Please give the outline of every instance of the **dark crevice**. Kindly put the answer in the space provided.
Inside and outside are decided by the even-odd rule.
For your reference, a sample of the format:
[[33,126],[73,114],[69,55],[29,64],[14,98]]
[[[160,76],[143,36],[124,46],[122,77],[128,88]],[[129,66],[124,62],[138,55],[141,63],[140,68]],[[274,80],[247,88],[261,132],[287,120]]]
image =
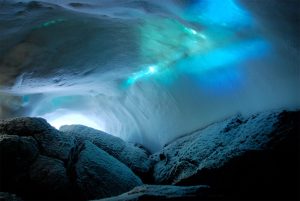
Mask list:
[[84,148],[84,142],[79,142],[77,141],[75,145],[71,150],[69,154],[69,157],[67,161],[66,172],[68,177],[71,184],[71,188],[73,189],[74,195],[73,193],[74,198],[82,200],[83,198],[84,200],[83,195],[81,195],[79,187],[77,185],[77,179],[76,168],[76,164],[78,161],[80,153]]

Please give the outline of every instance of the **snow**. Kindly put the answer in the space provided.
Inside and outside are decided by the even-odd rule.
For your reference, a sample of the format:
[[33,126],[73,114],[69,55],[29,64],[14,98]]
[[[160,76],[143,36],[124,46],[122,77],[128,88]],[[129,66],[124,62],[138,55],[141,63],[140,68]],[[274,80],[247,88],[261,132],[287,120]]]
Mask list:
[[[163,150],[153,155],[152,158],[157,161],[154,167],[154,176],[157,183],[164,183],[168,182],[173,183],[177,183],[196,174],[200,171],[206,169],[211,169],[221,167],[231,158],[242,155],[243,153],[255,150],[272,149],[273,145],[276,145],[276,140],[283,139],[288,132],[290,122],[282,127],[282,116],[285,116],[284,112],[278,111],[269,111],[246,117],[239,115],[221,122],[215,123],[205,128],[176,140],[163,148]],[[160,155],[165,156],[161,159]],[[271,146],[270,142],[274,143]]]
[[64,132],[67,136],[74,137],[79,141],[88,140],[117,159],[125,164],[137,174],[140,175],[146,174],[149,171],[150,167],[149,153],[145,150],[134,145],[134,144],[126,142],[121,139],[111,135],[95,129],[80,125],[72,125],[68,126],[61,126],[60,131]]

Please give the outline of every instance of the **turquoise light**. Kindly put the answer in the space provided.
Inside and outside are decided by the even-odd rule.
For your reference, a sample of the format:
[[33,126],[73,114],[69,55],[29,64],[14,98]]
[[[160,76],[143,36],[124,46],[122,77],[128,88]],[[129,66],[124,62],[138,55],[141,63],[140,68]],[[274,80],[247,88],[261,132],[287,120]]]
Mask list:
[[39,29],[44,28],[55,25],[66,21],[63,19],[54,19],[56,20],[51,20],[47,21],[36,27],[35,28],[35,29]]
[[138,72],[132,74],[132,76],[130,76],[126,82],[126,85],[131,85],[135,83],[137,81],[141,79],[146,78],[156,73],[157,72],[159,67],[156,65],[149,65],[149,66]]
[[149,66],[148,70],[150,74],[152,74],[156,72],[156,66],[152,65],[150,66]]
[[[160,80],[169,74],[168,80],[175,79],[180,74],[205,74],[209,71],[214,71],[214,69],[229,68],[254,57],[260,56],[267,52],[269,47],[266,41],[258,36],[252,26],[252,19],[248,12],[247,12],[237,5],[234,0],[201,0],[193,2],[182,17],[188,21],[183,22],[173,19],[155,16],[148,17],[145,21],[138,29],[140,36],[139,44],[140,48],[140,61],[150,65],[145,65],[141,64],[141,68],[131,75],[129,77],[126,82],[126,86],[130,86],[140,80],[146,80],[155,76]],[[218,76],[214,73],[211,75],[217,80],[226,80],[225,77],[237,77],[235,76]],[[243,26],[243,30],[238,28]],[[202,79],[206,81],[212,79]],[[231,74],[227,71],[227,75]]]
[[252,23],[252,19],[249,13],[242,8],[242,7],[237,4],[235,0],[199,0],[195,2],[197,3],[193,3],[187,11],[186,16],[192,21],[198,21],[199,23],[208,25],[211,24],[215,24],[223,26],[241,26],[248,25]]
[[182,60],[178,61],[177,65],[177,70],[180,70],[181,72],[194,73],[202,73],[211,69],[217,68],[230,67],[230,65],[234,65],[238,63],[242,62],[248,59],[257,57],[265,55],[269,48],[269,44],[262,39],[252,39],[254,40],[243,41],[239,43],[229,45],[225,47],[216,49],[202,54],[197,54]]
[[185,30],[190,33],[196,35],[197,33],[197,31],[191,28],[185,27]]

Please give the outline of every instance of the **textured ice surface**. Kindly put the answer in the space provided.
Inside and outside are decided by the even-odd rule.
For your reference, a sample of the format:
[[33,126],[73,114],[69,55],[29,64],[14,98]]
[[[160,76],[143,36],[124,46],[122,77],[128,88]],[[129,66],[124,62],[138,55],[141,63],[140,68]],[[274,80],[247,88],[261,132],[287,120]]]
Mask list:
[[0,118],[19,116],[42,116],[50,122],[82,123],[97,128],[126,140],[143,144],[152,151],[159,149],[166,143],[181,135],[238,112],[251,113],[269,109],[299,107],[300,100],[298,91],[299,81],[299,40],[297,35],[299,3],[295,0],[281,1],[247,1],[221,0],[211,1],[165,0],[102,0],[73,0],[13,1],[5,0],[0,3]]

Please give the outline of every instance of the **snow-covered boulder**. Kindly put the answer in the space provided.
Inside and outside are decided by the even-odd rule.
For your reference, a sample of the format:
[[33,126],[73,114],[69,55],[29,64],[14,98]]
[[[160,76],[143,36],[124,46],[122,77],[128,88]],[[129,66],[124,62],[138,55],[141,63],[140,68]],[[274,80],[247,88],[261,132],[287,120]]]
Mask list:
[[136,187],[134,189],[130,191],[115,197],[101,199],[101,201],[127,201],[152,200],[196,200],[194,199],[199,200],[211,198],[210,190],[209,186],[204,185],[192,186],[183,186],[163,185],[144,185]]
[[5,192],[0,192],[0,200],[3,201],[23,201],[23,200],[14,194],[9,193]]
[[134,145],[133,143],[128,143],[117,137],[113,136],[101,131],[88,127],[80,125],[68,125],[60,127],[60,131],[65,133],[69,136],[74,136],[77,141],[89,140],[93,143],[98,147],[128,166],[130,169],[143,178],[148,172],[150,168],[150,163],[149,156],[148,152],[144,149]]
[[32,137],[21,137],[14,135],[0,135],[0,191],[8,191],[18,187],[16,185],[22,185],[22,182],[26,176],[26,172],[28,172],[30,166],[36,159],[38,157],[39,151],[37,147],[37,143],[35,141]]
[[0,139],[0,191],[16,193],[25,199],[63,199],[72,198],[69,180],[63,161],[41,155],[41,150],[39,150],[38,144],[34,138],[30,136],[21,136],[1,134]]
[[125,165],[89,141],[85,141],[80,143],[79,143],[74,151],[70,167],[75,182],[84,200],[85,199],[91,199],[108,197],[118,195],[122,193],[126,192],[137,186],[141,185],[142,183],[139,177],[138,177]]
[[[254,196],[260,194],[277,196],[285,196],[283,195],[295,196],[296,188],[299,187],[299,175],[295,175],[299,170],[299,134],[300,112],[284,112],[277,111],[273,112],[266,112],[246,117],[239,115],[221,122],[213,124],[203,129],[178,139],[164,147],[162,151],[151,156],[157,162],[154,167],[154,178],[157,183],[193,185],[198,184],[207,184],[224,192],[229,193],[231,197],[238,197],[240,193],[244,195],[252,191],[256,193]],[[234,195],[230,194],[234,191]]]
[[47,157],[40,154],[36,161],[32,164],[30,168],[29,174],[30,188],[27,187],[28,194],[38,194],[40,195],[35,197],[39,198],[44,197],[48,199],[67,199],[71,197],[71,185],[68,177],[67,172],[62,161],[54,158]]
[[1,166],[0,170],[1,174],[0,187],[0,191],[15,193],[25,199],[60,199],[73,199],[77,200],[86,199],[94,199],[117,195],[128,191],[135,187],[143,184],[139,177],[134,174],[131,169],[121,162],[86,139],[76,141],[74,137],[59,131],[49,125],[45,120],[38,118],[18,118],[9,120],[2,120],[0,123],[0,158]]
[[61,132],[57,130],[49,124],[48,125],[47,121],[41,118],[21,117],[5,120],[0,120],[0,134],[16,135],[23,136],[31,136],[37,141],[42,153],[47,156],[57,158],[61,160],[66,161],[68,158],[71,149],[74,145],[74,138],[65,135]]

